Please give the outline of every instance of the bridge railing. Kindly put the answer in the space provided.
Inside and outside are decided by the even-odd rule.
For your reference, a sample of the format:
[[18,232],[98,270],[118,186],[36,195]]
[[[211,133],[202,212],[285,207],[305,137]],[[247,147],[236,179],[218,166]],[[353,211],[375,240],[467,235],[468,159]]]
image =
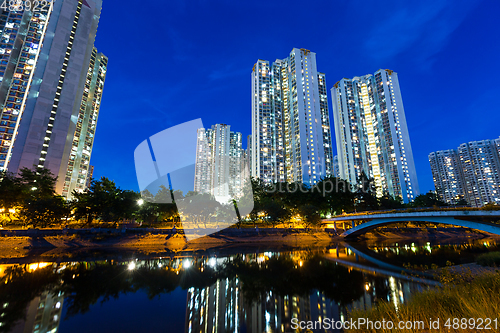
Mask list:
[[494,207],[480,208],[464,206],[455,206],[451,207],[430,207],[408,208],[391,209],[383,210],[367,211],[350,213],[346,213],[333,216],[331,218],[340,217],[358,216],[365,215],[372,215],[392,213],[398,213],[405,212],[409,213],[418,212],[444,211],[491,211],[500,210],[500,206]]

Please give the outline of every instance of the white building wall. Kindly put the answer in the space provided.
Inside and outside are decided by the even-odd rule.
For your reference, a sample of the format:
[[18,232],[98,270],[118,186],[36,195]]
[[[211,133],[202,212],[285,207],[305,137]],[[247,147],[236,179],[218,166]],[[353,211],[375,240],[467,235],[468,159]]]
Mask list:
[[464,179],[458,153],[455,149],[439,151],[428,154],[435,187],[438,197],[449,204],[456,204],[459,200],[464,199],[465,195],[464,190]]
[[242,148],[242,134],[238,132],[230,132],[230,125],[222,124],[217,124],[208,129],[198,129],[197,150],[195,170],[194,190],[199,193],[208,193],[214,196],[220,203],[227,203],[229,200],[241,197],[245,178],[243,177],[248,176],[246,169],[247,165],[244,162],[244,152]]
[[333,171],[333,158],[331,150],[331,135],[325,84],[326,85],[325,75],[317,72],[316,59],[316,54],[307,50],[294,48],[286,59],[278,59],[270,66],[268,61],[260,60],[254,65],[252,76],[252,144],[251,148],[252,176],[262,179],[265,183],[282,182],[303,182],[309,184],[314,184],[327,175],[331,175]]
[[373,75],[367,75],[350,79],[345,78],[336,83],[331,90],[333,103],[333,111],[339,168],[339,176],[353,184],[357,184],[360,176],[364,172],[369,178],[373,178],[377,187],[377,195],[381,196],[386,192],[392,195],[401,197],[406,202],[412,201],[419,193],[419,188],[400,90],[397,74],[390,70],[379,70]]
[[493,203],[500,204],[500,164],[498,150],[497,141],[493,140],[482,140],[461,144],[458,149],[458,152],[463,171],[465,186],[465,197],[469,204],[476,207],[480,207],[488,203]]
[[[88,0],[84,3],[77,1],[63,0],[54,2],[48,23],[45,28],[43,43],[39,43],[40,52],[33,65],[34,70],[22,118],[14,136],[15,140],[8,155],[8,161],[3,167],[14,173],[25,167],[30,169],[37,168],[47,168],[57,177],[56,192],[62,194],[66,180],[68,167],[76,162],[69,157],[74,150],[73,144],[83,96],[85,92],[85,86],[99,19],[103,0]],[[73,188],[77,188],[76,183],[79,178],[70,176],[71,186],[67,186],[66,195]],[[0,93],[10,81],[3,81]],[[86,149],[90,160],[91,149]],[[30,15],[24,12],[24,18]],[[82,148],[79,153],[84,153]]]

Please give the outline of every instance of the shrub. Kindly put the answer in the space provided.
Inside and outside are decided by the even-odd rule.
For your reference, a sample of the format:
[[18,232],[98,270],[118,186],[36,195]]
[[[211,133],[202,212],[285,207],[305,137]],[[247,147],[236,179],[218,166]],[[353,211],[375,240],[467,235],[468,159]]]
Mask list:
[[500,266],[500,252],[492,252],[488,253],[485,253],[478,256],[476,260],[479,265],[484,266],[488,266],[493,267]]

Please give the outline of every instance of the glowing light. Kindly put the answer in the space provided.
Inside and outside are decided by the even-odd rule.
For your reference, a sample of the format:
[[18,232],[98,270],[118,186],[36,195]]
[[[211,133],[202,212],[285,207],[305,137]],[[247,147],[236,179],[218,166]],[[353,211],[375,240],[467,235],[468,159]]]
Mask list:
[[191,267],[191,263],[190,260],[186,259],[185,261],[184,259],[183,266],[184,268],[188,268]]
[[216,263],[216,259],[215,258],[211,258],[208,263],[211,267],[215,267]]
[[31,264],[28,266],[28,270],[30,271],[34,271],[38,269],[43,268],[49,265],[49,263],[33,263],[35,264]]
[[136,267],[136,266],[135,262],[132,262],[128,264],[128,270],[130,270],[130,271],[135,269]]
[[138,205],[143,205],[144,201],[143,199],[138,199],[140,200],[137,200]]

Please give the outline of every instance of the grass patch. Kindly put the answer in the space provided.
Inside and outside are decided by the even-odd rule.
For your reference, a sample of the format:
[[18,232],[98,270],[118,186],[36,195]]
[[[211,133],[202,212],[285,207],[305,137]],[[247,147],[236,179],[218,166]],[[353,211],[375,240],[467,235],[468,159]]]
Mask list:
[[479,265],[484,266],[496,267],[500,266],[500,252],[488,252],[490,253],[486,253],[479,255],[476,259],[476,261]]
[[[477,277],[472,281],[465,281],[457,284],[449,283],[440,288],[431,289],[413,295],[407,304],[399,305],[397,311],[393,303],[383,302],[378,303],[376,307],[366,311],[355,309],[349,313],[353,320],[364,318],[374,321],[392,321],[394,325],[394,330],[358,329],[357,332],[408,332],[408,330],[400,330],[396,328],[400,321],[423,321],[427,330],[430,320],[440,319],[440,330],[433,330],[433,332],[451,332],[444,325],[448,318],[493,318],[497,318],[500,311],[500,272],[488,273]],[[456,330],[462,332],[477,332],[477,330],[468,328]]]

